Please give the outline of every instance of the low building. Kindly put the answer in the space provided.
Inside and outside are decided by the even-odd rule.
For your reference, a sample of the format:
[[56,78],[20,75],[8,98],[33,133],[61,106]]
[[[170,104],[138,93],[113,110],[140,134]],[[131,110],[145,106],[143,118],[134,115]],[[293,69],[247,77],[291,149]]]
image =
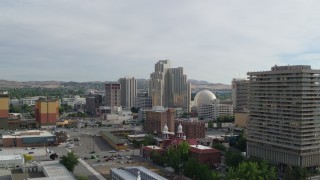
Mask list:
[[16,154],[18,155],[0,155],[0,169],[12,169],[20,167],[24,164],[24,157],[20,154]]
[[190,156],[199,162],[199,163],[206,164],[210,167],[212,167],[216,164],[220,164],[221,162],[221,153],[219,150],[205,146],[201,145],[190,145]]
[[53,134],[47,131],[33,130],[29,130],[31,131],[18,131],[12,134],[6,134],[2,135],[3,148],[4,147],[28,147],[35,146],[33,147],[40,146],[51,146],[56,144],[56,135]]
[[146,158],[150,158],[152,153],[152,152],[156,152],[160,154],[164,154],[165,153],[165,149],[164,149],[161,147],[153,145],[149,146],[146,146],[142,147],[140,151],[142,151],[139,153],[143,156],[142,157]]
[[114,180],[154,180],[167,180],[167,179],[149,170],[144,167],[140,166],[136,166],[134,167],[116,168],[112,168],[111,171],[111,179]]
[[115,135],[114,135],[112,131],[100,131],[101,136],[103,139],[107,141],[107,143],[111,145],[114,149],[119,150],[127,150],[128,148],[128,147],[124,139],[122,139],[119,137]]

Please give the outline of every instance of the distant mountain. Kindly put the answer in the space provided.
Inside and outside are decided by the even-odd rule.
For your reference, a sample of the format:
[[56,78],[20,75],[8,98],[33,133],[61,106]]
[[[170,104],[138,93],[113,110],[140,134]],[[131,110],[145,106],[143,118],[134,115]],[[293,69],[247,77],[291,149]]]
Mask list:
[[197,80],[191,79],[188,81],[191,82],[192,87],[190,87],[194,90],[192,91],[199,91],[204,89],[213,90],[227,90],[231,89],[231,85],[227,84],[217,83],[212,83],[205,81],[201,80]]
[[[62,88],[91,89],[103,90],[104,88],[104,84],[110,82],[112,81],[102,81],[80,82],[76,82],[72,81],[68,82],[58,81],[30,81],[24,82],[14,81],[0,80],[0,88],[23,88],[30,87],[51,88]],[[193,91],[196,91],[204,89],[213,90],[226,90],[231,89],[231,85],[224,84],[218,83],[211,83],[206,81],[190,79],[189,81],[191,82]],[[147,90],[149,86],[149,80],[147,79],[137,79],[137,85],[138,89],[145,89]]]

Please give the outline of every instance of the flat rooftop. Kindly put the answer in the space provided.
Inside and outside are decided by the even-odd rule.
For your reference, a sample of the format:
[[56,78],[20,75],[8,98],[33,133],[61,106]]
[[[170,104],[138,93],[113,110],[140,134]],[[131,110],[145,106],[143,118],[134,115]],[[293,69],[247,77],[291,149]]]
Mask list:
[[202,150],[209,149],[214,149],[212,148],[207,146],[199,145],[190,145],[190,147],[191,147]]
[[0,155],[0,161],[15,160],[23,159],[22,155],[18,154],[16,155]]
[[2,137],[5,138],[18,138],[35,137],[46,137],[55,136],[55,135],[48,131],[32,130],[28,131],[15,131],[14,133],[10,134],[3,134]]

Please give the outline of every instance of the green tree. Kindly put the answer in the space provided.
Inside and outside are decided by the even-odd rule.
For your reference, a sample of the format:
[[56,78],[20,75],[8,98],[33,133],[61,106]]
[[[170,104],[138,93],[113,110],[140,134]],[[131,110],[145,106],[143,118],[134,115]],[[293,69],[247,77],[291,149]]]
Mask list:
[[212,148],[214,148],[224,152],[226,151],[226,148],[223,144],[219,143],[214,143],[212,146]]
[[186,161],[183,167],[184,173],[184,175],[195,180],[209,179],[212,180],[220,180],[222,175],[217,172],[210,170],[210,168],[206,165],[202,164],[198,162],[194,159],[193,158],[189,158],[188,161]]
[[269,166],[266,162],[259,163],[253,162],[243,162],[237,167],[233,167],[229,168],[227,173],[226,176],[226,180],[249,180],[247,179],[254,180],[277,180],[275,168],[273,166]]
[[70,152],[68,152],[67,155],[62,156],[60,162],[62,164],[71,172],[73,172],[75,167],[76,166],[77,166],[79,162],[78,160],[78,156],[74,154],[74,152],[72,151]]
[[208,128],[212,129],[213,127],[213,121],[211,119],[208,123]]
[[88,176],[82,175],[80,175],[75,178],[78,180],[88,180]]
[[130,109],[132,113],[138,113],[140,109],[138,106],[138,108],[134,107],[130,107],[132,108]]
[[246,139],[243,132],[239,135],[239,136],[235,144],[235,147],[241,151],[244,152],[246,151]]
[[25,162],[29,162],[29,161],[33,160],[33,156],[28,154],[23,154]]
[[244,157],[241,153],[241,152],[234,150],[228,150],[227,152],[226,150],[225,157],[225,161],[228,167],[237,167],[240,163],[244,161]]
[[154,163],[159,165],[162,166],[164,165],[166,161],[166,157],[164,156],[163,156],[157,152],[156,151],[152,151],[154,152],[151,152],[151,156],[150,157]]
[[9,109],[9,113],[20,113],[21,111],[19,107],[16,107],[11,104],[10,103]]
[[306,180],[308,176],[308,174],[306,168],[302,168],[298,166],[293,166],[295,167],[289,166],[287,166],[284,173],[284,180]]

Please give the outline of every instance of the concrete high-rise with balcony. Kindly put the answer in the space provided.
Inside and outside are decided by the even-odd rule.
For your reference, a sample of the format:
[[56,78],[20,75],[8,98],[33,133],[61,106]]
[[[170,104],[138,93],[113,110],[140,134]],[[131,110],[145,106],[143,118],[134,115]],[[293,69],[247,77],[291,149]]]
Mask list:
[[135,78],[133,77],[124,77],[126,78],[121,78],[117,81],[121,84],[121,106],[126,107],[130,107],[128,108],[134,107],[134,102],[135,98],[137,95],[137,82]]
[[170,108],[182,107],[185,112],[190,112],[191,92],[191,84],[187,80],[187,76],[183,74],[183,68],[181,67],[175,68],[171,68],[171,62],[168,60],[159,60],[155,65],[155,72],[151,73],[150,77],[149,94],[152,98],[152,102],[153,106],[162,106]]
[[110,106],[112,110],[114,107],[118,107],[121,106],[121,85],[118,83],[109,83],[105,84],[105,89],[106,97],[105,95],[106,102],[106,106]]
[[284,164],[303,167],[314,167],[320,165],[320,74],[320,70],[313,70],[310,66],[300,65],[294,66],[273,66],[270,71],[248,72],[249,80],[249,90],[250,94],[249,101],[250,118],[247,124],[247,155],[261,158],[281,165]]

